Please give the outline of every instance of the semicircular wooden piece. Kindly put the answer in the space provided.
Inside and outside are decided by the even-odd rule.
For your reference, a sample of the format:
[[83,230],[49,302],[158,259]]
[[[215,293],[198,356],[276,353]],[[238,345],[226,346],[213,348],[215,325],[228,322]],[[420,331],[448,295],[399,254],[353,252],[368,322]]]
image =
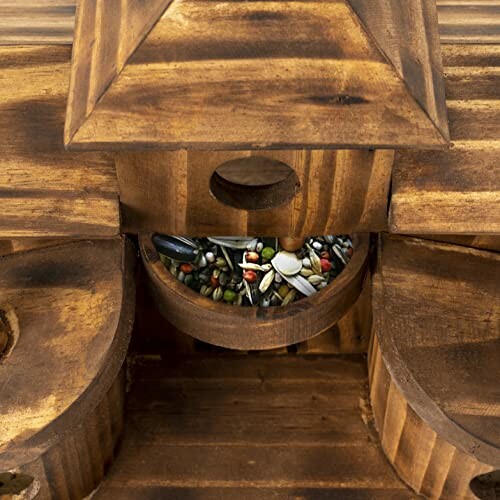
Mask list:
[[[403,478],[417,491],[439,496],[438,491],[452,491],[451,482],[458,482],[457,471],[463,476],[459,481],[469,481],[478,473],[500,467],[500,317],[500,254],[411,238],[384,236],[380,238],[377,272],[374,278],[374,327],[384,366],[394,387],[384,389],[380,382],[381,372],[372,361],[372,400],[377,426],[387,455]],[[410,407],[397,418],[390,418],[400,398]],[[445,466],[444,460],[438,458],[439,446],[447,448],[450,467]],[[411,427],[410,411],[422,424]],[[468,467],[460,468],[457,463],[467,459]],[[381,408],[378,414],[374,407]],[[423,427],[430,430],[425,434]]]
[[149,287],[160,311],[178,330],[204,342],[236,350],[260,350],[276,348],[298,343],[313,338],[337,323],[357,300],[360,295],[365,281],[370,242],[368,233],[353,234],[354,255],[342,272],[333,282],[318,293],[284,306],[268,307],[238,307],[213,301],[190,289],[173,277],[161,261],[158,253],[152,242],[151,234],[142,233],[139,238],[142,257],[149,280]]
[[71,242],[56,246],[8,255],[0,258],[0,320],[7,329],[9,338],[7,346],[0,357],[0,473],[16,472],[32,477],[43,498],[83,498],[96,487],[112,457],[114,446],[122,428],[123,376],[119,376],[127,349],[134,311],[134,292],[130,246],[122,239]]

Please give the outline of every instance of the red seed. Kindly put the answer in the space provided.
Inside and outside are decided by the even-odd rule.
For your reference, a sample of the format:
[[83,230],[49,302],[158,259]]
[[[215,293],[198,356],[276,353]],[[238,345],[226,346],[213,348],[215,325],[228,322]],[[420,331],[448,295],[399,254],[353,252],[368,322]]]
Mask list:
[[247,252],[245,256],[247,262],[254,263],[258,262],[260,257],[258,253],[256,252]]
[[350,257],[348,258],[352,257],[353,253],[353,248],[351,247],[349,247],[347,251],[347,255]]
[[211,286],[215,289],[215,288],[219,287],[219,279],[213,276],[211,276],[210,279]]
[[185,263],[180,265],[180,270],[185,274],[190,274],[193,270],[193,266],[190,264]]
[[323,273],[328,272],[331,270],[332,266],[331,262],[329,260],[325,259],[322,259],[320,260],[321,264],[321,269]]
[[330,259],[330,255],[328,251],[324,251],[322,252],[321,252],[320,256],[322,259],[326,259],[328,260]]
[[252,270],[251,270],[244,271],[243,276],[243,277],[247,282],[252,283],[256,282],[257,278],[257,274]]

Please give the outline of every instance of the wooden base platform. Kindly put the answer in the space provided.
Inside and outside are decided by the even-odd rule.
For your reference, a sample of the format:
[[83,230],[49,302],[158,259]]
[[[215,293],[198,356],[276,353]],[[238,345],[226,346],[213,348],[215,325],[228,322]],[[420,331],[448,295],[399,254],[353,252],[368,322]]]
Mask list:
[[143,356],[135,359],[132,390],[128,397],[126,429],[120,452],[106,480],[92,500],[119,499],[255,499],[263,500],[291,498],[310,499],[403,499],[416,498],[399,480],[383,454],[372,426],[367,397],[366,359],[363,355],[313,357],[289,354],[281,356],[222,354],[190,354],[183,356]]

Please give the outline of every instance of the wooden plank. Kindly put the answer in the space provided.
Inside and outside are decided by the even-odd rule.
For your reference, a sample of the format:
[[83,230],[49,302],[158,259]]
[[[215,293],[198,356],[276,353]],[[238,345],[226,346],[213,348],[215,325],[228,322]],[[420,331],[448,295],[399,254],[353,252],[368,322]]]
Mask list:
[[294,498],[317,500],[399,500],[416,499],[415,495],[410,492],[399,489],[376,489],[368,488],[364,489],[358,488],[351,489],[343,488],[304,488],[296,487],[292,488],[234,487],[212,487],[208,488],[198,487],[172,487],[150,486],[136,486],[125,488],[118,486],[106,485],[102,492],[98,492],[95,497],[96,500],[105,500],[104,494],[110,496],[106,498],[120,498],[120,500],[135,500],[139,497],[143,500],[157,500],[161,498],[171,498],[177,500],[191,500],[195,499],[212,500],[233,500],[237,498],[241,500],[286,500]]
[[[389,218],[390,232],[409,234],[500,234],[500,127],[498,116],[500,109],[500,46],[477,47],[464,45],[445,52],[445,73],[448,96],[448,106],[453,146],[449,151],[435,152],[400,152],[396,156],[393,174],[392,195]],[[493,66],[469,66],[473,64],[490,64]],[[469,52],[472,60],[467,61]]]
[[[154,152],[120,153],[116,155],[117,175],[120,188],[124,230],[132,233],[154,231],[172,234],[206,235],[216,233],[246,235],[244,234],[307,236],[313,234],[337,234],[384,230],[387,226],[387,204],[394,155],[392,151],[299,151],[265,151],[258,154],[249,151],[237,152]],[[210,190],[211,177],[220,164],[234,159],[254,155],[283,162],[295,171],[300,184],[290,202],[263,211],[255,194],[255,210],[235,208],[217,199]],[[262,180],[258,163],[252,170],[252,179]]]
[[[237,493],[246,498],[266,498],[272,493],[278,498],[286,498],[289,493],[310,492],[312,498],[377,498],[387,494],[399,498],[412,498],[388,466],[377,445],[369,438],[370,432],[362,420],[359,403],[366,381],[365,363],[362,356],[338,357],[319,357],[307,360],[296,356],[286,356],[274,358],[251,356],[221,357],[217,356],[169,357],[163,361],[138,359],[128,410],[129,422],[120,454],[106,481],[96,495],[97,499],[139,494],[144,498],[164,498],[171,494],[178,498],[188,498],[189,494],[212,498],[228,498]],[[335,388],[319,393],[314,387],[331,384],[334,379]],[[299,406],[294,410],[281,402],[294,398]],[[336,407],[339,394],[349,405]],[[321,400],[325,412],[318,412],[314,407]],[[144,409],[157,408],[158,412]],[[241,400],[248,402],[240,407]]]
[[76,8],[76,0],[22,0],[0,0],[0,45],[56,44],[71,44],[73,40],[74,21]]
[[0,212],[0,238],[34,237],[43,238],[74,237],[104,237],[116,235],[119,231],[119,217],[116,178],[113,160],[101,153],[72,154],[65,151],[62,138],[69,76],[71,51],[69,47],[0,47],[0,141],[2,148],[0,163],[0,195],[2,208]]
[[442,43],[455,44],[453,43],[486,44],[496,44],[500,43],[500,1],[496,0],[437,0],[440,26],[440,34]]
[[[100,9],[90,0],[80,5],[73,61],[72,88],[69,98],[65,143],[71,149],[143,149],[147,148],[215,150],[378,147],[442,147],[448,143],[448,136],[434,3],[418,0],[390,3],[380,0],[325,0],[285,3],[277,0],[263,4],[234,0],[218,3],[216,8],[211,0],[179,0],[172,3],[123,66],[124,59],[115,61],[116,50],[110,55],[99,49],[89,50],[95,27],[103,26],[104,42],[115,35],[115,24],[123,20],[116,8]],[[373,6],[379,4],[383,17],[394,16],[390,31],[371,21]],[[409,17],[415,22],[410,37],[404,23]],[[130,45],[137,46],[136,37],[130,32]],[[421,62],[409,68],[415,58]]]
[[500,257],[498,253],[482,251],[459,246],[394,236],[382,236],[380,240],[377,273],[374,279],[374,305],[375,329],[384,361],[395,383],[408,403],[425,423],[443,439],[466,454],[494,467],[500,467],[500,412],[499,408],[500,348]]
[[[71,44],[73,40],[74,17],[77,0],[26,0],[21,3],[17,0],[2,0],[0,4],[0,45],[53,44]],[[468,43],[474,44],[483,43],[500,43],[500,2],[496,0],[437,0],[437,8],[439,16],[441,42],[445,44]]]

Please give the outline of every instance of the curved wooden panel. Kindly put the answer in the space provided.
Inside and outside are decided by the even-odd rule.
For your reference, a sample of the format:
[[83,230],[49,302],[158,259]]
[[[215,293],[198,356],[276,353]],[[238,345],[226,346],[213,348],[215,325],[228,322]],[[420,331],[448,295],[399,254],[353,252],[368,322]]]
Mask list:
[[133,255],[129,244],[120,239],[98,241],[82,241],[12,254],[0,258],[0,303],[1,317],[8,334],[8,343],[0,358],[0,473],[28,474],[39,491],[39,498],[83,498],[97,486],[112,458],[114,448],[122,427],[123,409],[123,377],[119,375],[127,349],[134,311],[134,286],[132,281]]
[[203,341],[229,348],[243,350],[268,349],[297,343],[316,336],[337,322],[356,301],[361,292],[365,276],[369,244],[369,235],[357,235],[353,236],[354,253],[352,259],[341,274],[328,286],[318,293],[283,307],[239,307],[214,302],[193,291],[174,278],[161,262],[149,234],[144,234],[140,236],[141,253],[150,281],[151,289],[160,309],[167,319],[179,330]]
[[457,448],[442,438],[423,420],[419,417],[399,390],[386,367],[380,351],[377,338],[373,335],[369,356],[370,397],[375,423],[380,436],[381,444],[387,457],[399,475],[414,491],[427,497],[454,500],[478,498],[471,491],[469,484],[476,476],[494,470],[492,466],[481,462]]
[[415,490],[432,497],[455,498],[469,497],[468,482],[478,474],[500,467],[500,414],[498,410],[500,370],[500,288],[500,254],[411,238],[382,235],[380,239],[377,270],[373,280],[374,343],[370,360],[371,395],[375,418],[386,454],[401,475]]

